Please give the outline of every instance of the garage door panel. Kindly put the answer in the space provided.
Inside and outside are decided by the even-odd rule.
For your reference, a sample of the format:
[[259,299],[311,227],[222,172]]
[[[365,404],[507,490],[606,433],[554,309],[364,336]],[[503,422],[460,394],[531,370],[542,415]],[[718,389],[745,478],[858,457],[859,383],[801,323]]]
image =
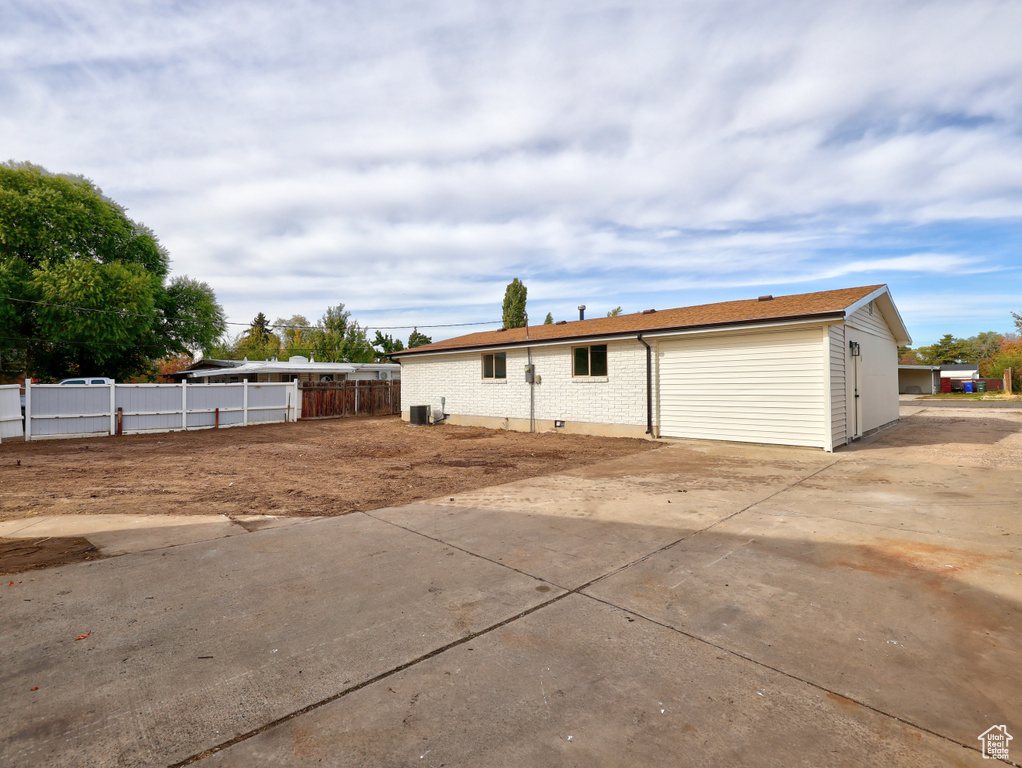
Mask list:
[[792,332],[752,334],[714,339],[681,339],[659,342],[660,433],[665,436],[800,445],[824,446],[825,391],[826,378],[822,328]]

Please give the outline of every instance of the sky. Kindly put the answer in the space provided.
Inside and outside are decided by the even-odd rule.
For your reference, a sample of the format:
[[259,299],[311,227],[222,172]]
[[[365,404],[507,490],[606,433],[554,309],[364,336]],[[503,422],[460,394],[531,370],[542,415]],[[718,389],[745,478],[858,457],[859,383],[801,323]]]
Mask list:
[[942,336],[1013,330],[1011,312],[1022,308],[1022,2],[993,0],[770,0],[494,2],[359,0],[352,2],[5,0],[0,6],[0,159],[34,162],[52,171],[84,175],[154,231],[171,254],[172,273],[207,281],[233,322],[302,315],[313,321],[341,301],[365,327],[417,326],[435,340],[486,327],[427,327],[499,320],[505,285],[517,276],[528,286],[530,321],[575,319],[581,303],[592,318],[621,305],[625,312],[886,283],[918,347]]

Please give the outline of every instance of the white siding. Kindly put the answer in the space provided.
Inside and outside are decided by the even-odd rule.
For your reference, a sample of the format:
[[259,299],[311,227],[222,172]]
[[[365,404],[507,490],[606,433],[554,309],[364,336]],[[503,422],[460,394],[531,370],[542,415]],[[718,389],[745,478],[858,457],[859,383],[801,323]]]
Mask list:
[[[534,386],[534,419],[539,420],[563,420],[570,423],[614,424],[646,426],[646,349],[636,340],[608,341],[608,376],[595,378],[576,378],[572,376],[572,346],[568,344],[533,348],[532,361],[542,382]],[[403,358],[402,363],[402,407],[405,414],[412,405],[428,405],[439,410],[441,397],[445,398],[444,412],[452,415],[507,419],[530,419],[530,386],[524,379],[529,353],[523,348],[507,349],[507,379],[486,381],[482,377],[482,351]]]
[[660,340],[659,365],[661,434],[667,436],[826,447],[824,353],[822,327],[794,331],[725,335],[692,336],[673,340]]
[[[853,408],[855,383],[850,372],[857,370],[859,393],[858,431],[854,434],[860,435],[897,420],[899,416],[897,355],[897,344],[879,308],[874,302],[852,313],[846,321],[846,340],[860,342],[861,356],[853,362],[846,357],[846,364],[849,374],[846,389],[847,401]],[[855,414],[848,414],[854,422]],[[849,354],[846,343],[846,355]]]
[[846,326],[894,342],[894,337],[888,326],[880,309],[874,301],[858,310],[846,319]]
[[831,391],[830,395],[832,403],[832,438],[834,448],[848,442],[847,427],[846,378],[846,364],[847,348],[844,326],[829,326],[830,348]]

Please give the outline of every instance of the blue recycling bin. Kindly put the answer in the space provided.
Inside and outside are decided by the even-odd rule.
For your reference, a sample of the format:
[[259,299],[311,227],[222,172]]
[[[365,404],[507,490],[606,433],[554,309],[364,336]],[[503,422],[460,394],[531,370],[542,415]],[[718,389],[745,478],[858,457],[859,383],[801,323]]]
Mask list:
[[963,389],[964,393],[968,393],[969,394],[974,393],[974,383],[971,381],[964,381],[963,384]]

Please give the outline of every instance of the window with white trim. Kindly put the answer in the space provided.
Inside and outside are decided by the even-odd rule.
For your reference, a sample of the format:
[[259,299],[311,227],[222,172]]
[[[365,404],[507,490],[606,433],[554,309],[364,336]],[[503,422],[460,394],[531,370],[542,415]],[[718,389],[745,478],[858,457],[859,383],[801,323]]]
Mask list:
[[501,353],[484,354],[482,357],[482,379],[506,379],[506,353],[500,352]]
[[572,353],[573,358],[572,367],[572,377],[604,377],[608,376],[607,344],[573,348]]

